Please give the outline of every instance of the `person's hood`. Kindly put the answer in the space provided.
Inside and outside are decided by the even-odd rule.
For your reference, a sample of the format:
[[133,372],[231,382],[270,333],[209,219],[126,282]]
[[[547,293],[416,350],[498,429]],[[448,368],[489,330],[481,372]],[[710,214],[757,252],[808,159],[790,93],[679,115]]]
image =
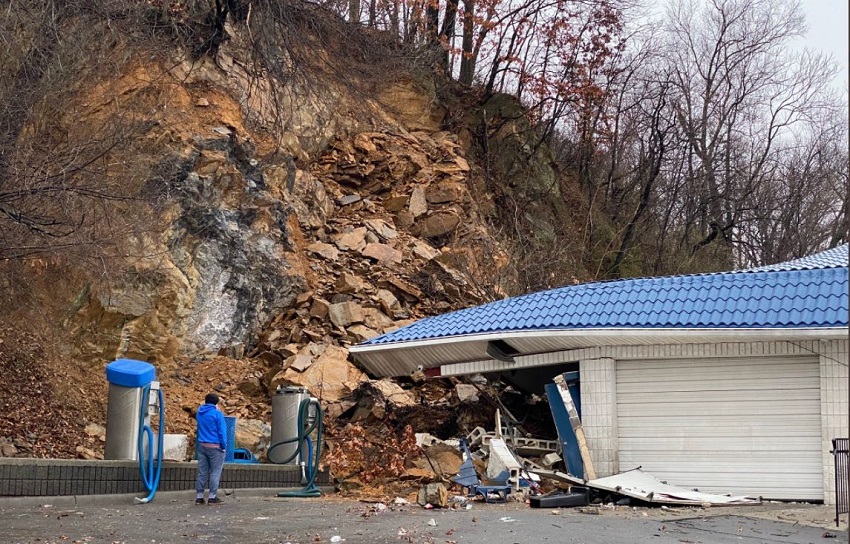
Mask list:
[[200,406],[198,410],[198,414],[202,414],[207,412],[212,411],[217,409],[215,405],[209,404],[204,404]]

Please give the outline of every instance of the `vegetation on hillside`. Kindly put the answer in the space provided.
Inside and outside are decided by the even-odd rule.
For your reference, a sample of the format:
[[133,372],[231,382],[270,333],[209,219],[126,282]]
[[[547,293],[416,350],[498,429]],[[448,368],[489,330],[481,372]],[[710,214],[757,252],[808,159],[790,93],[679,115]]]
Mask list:
[[[567,283],[577,276],[601,278],[725,269],[793,258],[846,241],[847,121],[843,98],[830,91],[836,63],[813,51],[790,52],[791,43],[806,26],[797,4],[762,1],[669,2],[667,11],[648,28],[637,28],[637,5],[603,0],[372,1],[318,2],[255,0],[81,0],[69,2],[10,1],[0,32],[4,45],[0,66],[6,75],[0,88],[0,219],[3,234],[0,257],[18,260],[66,253],[95,261],[110,257],[147,222],[136,200],[143,197],[130,179],[147,173],[141,164],[129,170],[117,159],[145,129],[131,118],[80,127],[85,137],[50,128],[57,118],[73,114],[58,109],[84,79],[105,77],[128,62],[118,44],[128,42],[152,52],[167,44],[192,57],[214,56],[235,30],[246,35],[256,72],[282,82],[336,76],[364,94],[391,74],[418,74],[437,83],[438,95],[450,107],[446,127],[469,130],[473,153],[500,205],[491,218],[515,251],[516,292]],[[505,108],[492,99],[502,93],[513,97],[519,107]],[[505,146],[505,130],[519,134],[513,144]],[[280,111],[278,129],[286,129],[285,112]],[[543,200],[543,218],[534,206]]]

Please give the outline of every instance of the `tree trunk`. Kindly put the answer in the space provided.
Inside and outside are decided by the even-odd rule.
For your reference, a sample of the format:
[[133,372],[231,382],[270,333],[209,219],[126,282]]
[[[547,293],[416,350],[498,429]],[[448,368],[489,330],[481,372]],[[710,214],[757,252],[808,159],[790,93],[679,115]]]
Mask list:
[[453,42],[455,31],[458,7],[458,0],[446,0],[446,8],[442,27],[439,34],[441,44],[443,47],[440,57],[440,64],[448,74],[449,72],[449,58],[451,46]]
[[425,21],[425,32],[429,44],[433,46],[438,44],[439,22],[439,4],[429,2],[426,6]]
[[470,87],[473,81],[476,60],[473,51],[473,43],[475,0],[464,0],[463,30],[462,45],[462,54],[460,67],[459,82]]
[[360,23],[360,18],[361,4],[360,0],[349,0],[349,22],[354,23]]

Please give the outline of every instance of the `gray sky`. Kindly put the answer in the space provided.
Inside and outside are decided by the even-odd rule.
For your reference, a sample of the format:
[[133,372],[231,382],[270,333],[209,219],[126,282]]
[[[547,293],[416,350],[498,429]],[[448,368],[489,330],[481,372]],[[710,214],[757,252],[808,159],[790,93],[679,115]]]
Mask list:
[[801,0],[801,5],[806,15],[809,30],[805,43],[806,47],[832,54],[841,69],[837,82],[846,92],[848,85],[848,42],[850,40],[848,18],[848,0]]

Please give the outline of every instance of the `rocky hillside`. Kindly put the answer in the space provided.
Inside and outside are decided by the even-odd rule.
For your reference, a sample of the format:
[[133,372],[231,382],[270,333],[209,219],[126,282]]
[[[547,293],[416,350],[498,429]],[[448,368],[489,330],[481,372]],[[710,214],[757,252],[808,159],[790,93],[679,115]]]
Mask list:
[[[329,444],[370,433],[385,437],[385,451],[403,452],[391,478],[402,471],[410,432],[432,432],[443,437],[461,435],[491,418],[497,402],[484,387],[478,395],[460,394],[454,382],[373,381],[349,360],[347,347],[422,317],[474,305],[509,293],[515,286],[508,238],[499,233],[498,200],[534,184],[524,168],[514,168],[515,178],[495,195],[475,146],[477,98],[468,95],[438,96],[435,76],[399,71],[375,86],[374,80],[354,82],[317,71],[287,80],[257,68],[245,26],[231,24],[214,54],[188,58],[179,48],[151,49],[129,39],[115,39],[109,54],[111,74],[85,68],[69,81],[51,117],[32,117],[16,142],[28,160],[44,160],[46,169],[63,167],[53,162],[80,158],[50,155],[49,145],[95,150],[78,178],[117,193],[97,201],[98,225],[106,225],[120,254],[45,252],[35,258],[3,261],[3,326],[0,330],[0,362],[10,385],[0,392],[3,407],[2,456],[101,457],[106,398],[105,365],[116,358],[136,358],[155,364],[167,399],[167,432],[191,433],[193,412],[210,389],[221,393],[226,413],[239,417],[241,444],[260,453],[270,418],[270,396],[278,385],[301,384],[322,401],[328,421]],[[494,124],[491,110],[492,136],[505,158],[523,145],[521,120],[506,117]],[[539,150],[527,160],[550,186],[556,174]],[[539,221],[558,221],[557,210],[546,209]]]

